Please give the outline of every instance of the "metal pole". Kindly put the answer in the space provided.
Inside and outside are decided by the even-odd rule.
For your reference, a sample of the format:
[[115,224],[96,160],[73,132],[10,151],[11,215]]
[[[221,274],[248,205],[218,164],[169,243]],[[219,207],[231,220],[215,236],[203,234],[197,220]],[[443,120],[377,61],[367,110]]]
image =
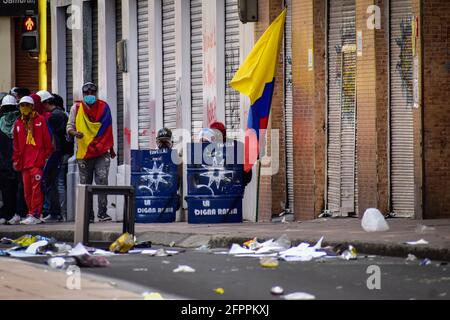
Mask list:
[[39,0],[38,4],[39,12],[39,90],[47,90],[47,0]]

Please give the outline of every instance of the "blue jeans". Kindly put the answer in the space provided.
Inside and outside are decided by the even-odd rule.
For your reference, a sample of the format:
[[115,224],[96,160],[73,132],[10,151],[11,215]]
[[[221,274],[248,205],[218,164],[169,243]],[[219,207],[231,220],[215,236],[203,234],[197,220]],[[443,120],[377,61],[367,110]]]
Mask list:
[[61,166],[62,159],[62,155],[60,151],[55,151],[50,157],[47,162],[44,168],[43,178],[44,202],[44,209],[43,207],[44,214],[49,214],[53,217],[57,217],[61,215],[61,207],[59,199],[58,186],[58,179]]

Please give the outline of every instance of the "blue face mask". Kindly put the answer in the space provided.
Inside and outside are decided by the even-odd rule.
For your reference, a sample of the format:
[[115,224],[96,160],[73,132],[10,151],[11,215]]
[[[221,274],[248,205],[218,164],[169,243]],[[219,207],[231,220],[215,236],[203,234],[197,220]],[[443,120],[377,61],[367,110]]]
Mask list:
[[87,95],[85,96],[84,97],[84,102],[89,105],[91,105],[95,103],[96,101],[96,96],[92,95]]

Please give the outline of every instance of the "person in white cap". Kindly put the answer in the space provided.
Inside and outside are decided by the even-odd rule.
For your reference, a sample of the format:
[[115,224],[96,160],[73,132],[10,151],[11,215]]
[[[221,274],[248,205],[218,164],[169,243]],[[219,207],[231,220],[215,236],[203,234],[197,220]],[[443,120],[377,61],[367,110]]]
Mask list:
[[20,175],[14,171],[12,164],[13,142],[13,132],[14,124],[20,114],[19,113],[15,97],[11,95],[6,95],[2,100],[0,111],[1,116],[0,121],[0,191],[2,195],[3,206],[0,209],[0,224],[10,223],[15,224],[20,221],[20,217],[17,213],[16,209],[16,205],[18,190],[18,179]]
[[54,150],[47,162],[44,168],[43,185],[44,194],[43,219],[47,222],[55,222],[62,221],[61,208],[58,189],[58,178],[61,167],[63,156],[64,146],[66,139],[66,128],[68,117],[61,109],[56,107],[53,95],[44,89],[36,93],[39,97],[46,113],[47,123],[51,133]]
[[23,224],[38,224],[42,222],[41,218],[42,214],[43,198],[41,187],[41,182],[45,163],[49,157],[53,150],[50,134],[45,119],[34,110],[34,102],[31,97],[25,96],[19,100],[19,106],[20,116],[15,123],[13,133],[13,166],[15,170],[21,172],[23,181],[25,198],[28,208],[28,217],[19,223]]

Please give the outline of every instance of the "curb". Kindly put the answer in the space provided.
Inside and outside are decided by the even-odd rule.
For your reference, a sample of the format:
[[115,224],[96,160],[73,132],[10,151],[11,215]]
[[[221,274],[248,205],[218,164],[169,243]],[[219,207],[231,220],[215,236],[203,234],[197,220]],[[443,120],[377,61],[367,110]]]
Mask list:
[[[405,258],[410,254],[414,255],[418,258],[423,259],[427,258],[432,260],[445,261],[450,261],[450,249],[446,248],[438,248],[427,246],[412,246],[404,244],[390,243],[381,243],[357,241],[335,242],[337,241],[324,241],[322,246],[344,246],[353,245],[359,254],[387,256]],[[140,241],[151,241],[153,245],[172,246],[183,248],[196,248],[202,245],[207,245],[211,248],[229,248],[234,243],[242,244],[243,242],[247,241],[252,237],[236,236],[219,236],[188,233],[166,232],[150,232],[139,232],[135,234]],[[26,232],[22,231],[10,231],[2,232],[2,237],[7,237],[13,239],[17,238],[25,234],[38,234],[47,237],[52,237],[56,239],[60,242],[72,243],[74,238],[74,232],[70,230],[59,231],[27,230]],[[93,241],[112,242],[116,240],[121,234],[121,232],[91,231],[89,239]],[[312,243],[313,244],[317,242],[317,238],[291,239],[293,246],[297,245],[302,242]],[[264,238],[257,238],[262,241],[269,240]]]

